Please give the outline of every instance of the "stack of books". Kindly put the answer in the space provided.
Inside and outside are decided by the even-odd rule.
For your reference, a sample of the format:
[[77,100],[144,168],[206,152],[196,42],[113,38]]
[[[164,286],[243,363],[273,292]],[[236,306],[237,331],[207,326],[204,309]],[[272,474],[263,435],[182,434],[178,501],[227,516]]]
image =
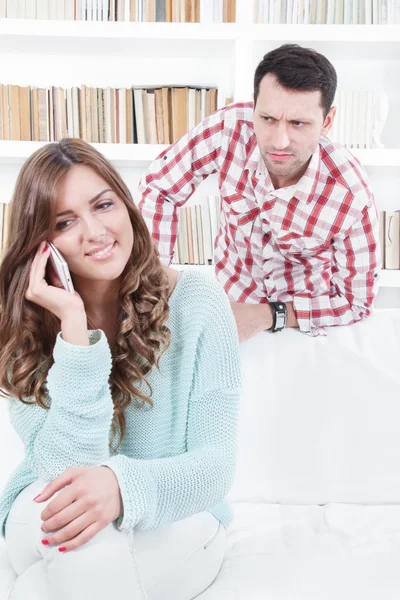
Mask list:
[[390,270],[400,270],[400,211],[381,211],[379,214],[380,238],[382,261],[382,268]]
[[0,203],[0,261],[2,257],[7,243],[7,226],[9,215],[9,203]]
[[400,23],[400,2],[396,0],[255,0],[254,11],[254,21],[258,23],[281,24],[391,24]]
[[66,137],[80,137],[88,142],[109,143],[170,144],[180,138],[204,118],[217,110],[217,88],[164,87],[160,88],[93,88],[83,85],[66,89],[57,87],[41,88],[12,85],[0,85],[0,140],[38,141],[56,141]]
[[355,91],[344,91],[338,92],[333,104],[337,109],[337,111],[332,128],[329,134],[329,138],[349,148],[370,149],[383,148],[384,146],[380,139],[387,119],[388,111],[388,98],[386,92],[370,91]]
[[212,21],[217,22],[235,22],[236,16],[236,0],[35,0],[0,0],[0,17],[5,18],[68,20],[125,22],[129,21],[142,22],[200,22],[204,15],[212,14]]
[[214,242],[218,232],[220,215],[220,196],[210,196],[205,198],[203,203],[186,207],[179,208],[179,226],[177,240],[175,247],[174,259],[171,264],[213,265],[213,254]]

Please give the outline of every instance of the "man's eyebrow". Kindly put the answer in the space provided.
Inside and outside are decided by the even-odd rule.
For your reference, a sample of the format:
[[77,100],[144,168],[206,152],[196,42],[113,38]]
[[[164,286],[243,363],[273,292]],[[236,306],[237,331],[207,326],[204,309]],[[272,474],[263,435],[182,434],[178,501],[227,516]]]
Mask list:
[[[97,200],[104,194],[107,192],[111,191],[112,192],[113,190],[109,188],[110,189],[106,189],[100,192],[88,202],[91,204],[95,202]],[[63,216],[67,214],[71,214],[74,212],[71,210],[66,210],[56,214],[57,217]]]
[[[297,118],[290,119],[290,121],[307,122],[311,122],[312,119],[310,118],[299,118],[301,117]],[[260,115],[263,116],[275,119],[276,121],[276,118],[271,115],[266,111],[264,111],[260,110]]]

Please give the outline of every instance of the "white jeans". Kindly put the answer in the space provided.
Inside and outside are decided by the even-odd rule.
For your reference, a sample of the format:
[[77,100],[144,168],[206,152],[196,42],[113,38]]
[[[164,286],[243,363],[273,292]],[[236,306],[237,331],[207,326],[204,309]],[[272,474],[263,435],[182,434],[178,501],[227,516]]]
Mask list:
[[21,492],[13,504],[6,524],[6,542],[11,562],[18,576],[13,585],[7,600],[110,600],[115,597],[124,600],[191,600],[205,590],[215,579],[221,566],[225,549],[225,529],[210,513],[206,512],[148,531],[121,532],[111,523],[86,544],[75,550],[63,554],[58,551],[58,546],[44,546],[41,541],[45,535],[41,530],[41,513],[50,501],[37,504],[32,500],[46,486],[46,481],[36,481]]

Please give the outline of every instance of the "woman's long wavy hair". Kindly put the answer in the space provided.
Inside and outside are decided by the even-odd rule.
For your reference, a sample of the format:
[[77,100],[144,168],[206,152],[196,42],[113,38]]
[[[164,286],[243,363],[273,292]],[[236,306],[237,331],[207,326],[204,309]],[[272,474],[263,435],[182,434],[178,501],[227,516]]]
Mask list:
[[170,344],[170,332],[165,323],[169,315],[168,296],[168,278],[161,265],[156,247],[127,187],[114,167],[90,145],[82,140],[74,138],[48,144],[34,153],[24,164],[19,174],[10,206],[8,241],[0,268],[0,387],[5,395],[17,398],[25,404],[36,404],[47,410],[46,381],[48,372],[53,363],[53,349],[61,323],[52,313],[25,299],[32,261],[40,243],[50,238],[55,227],[57,189],[62,179],[70,169],[79,164],[88,166],[100,176],[126,205],[133,231],[133,250],[120,280],[116,337],[112,349],[113,363],[110,381],[114,410],[110,448],[117,450],[126,432],[125,409],[133,400],[141,406],[151,405],[151,387],[146,377],[154,365],[158,368],[160,358]]

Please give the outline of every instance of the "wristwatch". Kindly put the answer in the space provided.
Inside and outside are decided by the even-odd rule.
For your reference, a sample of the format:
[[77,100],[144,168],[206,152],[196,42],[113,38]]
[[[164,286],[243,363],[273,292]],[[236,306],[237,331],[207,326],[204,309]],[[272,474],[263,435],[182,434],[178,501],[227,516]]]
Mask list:
[[280,331],[285,328],[287,320],[287,309],[285,303],[281,302],[270,302],[269,305],[271,308],[273,318],[273,322],[272,327],[267,331],[275,332]]

